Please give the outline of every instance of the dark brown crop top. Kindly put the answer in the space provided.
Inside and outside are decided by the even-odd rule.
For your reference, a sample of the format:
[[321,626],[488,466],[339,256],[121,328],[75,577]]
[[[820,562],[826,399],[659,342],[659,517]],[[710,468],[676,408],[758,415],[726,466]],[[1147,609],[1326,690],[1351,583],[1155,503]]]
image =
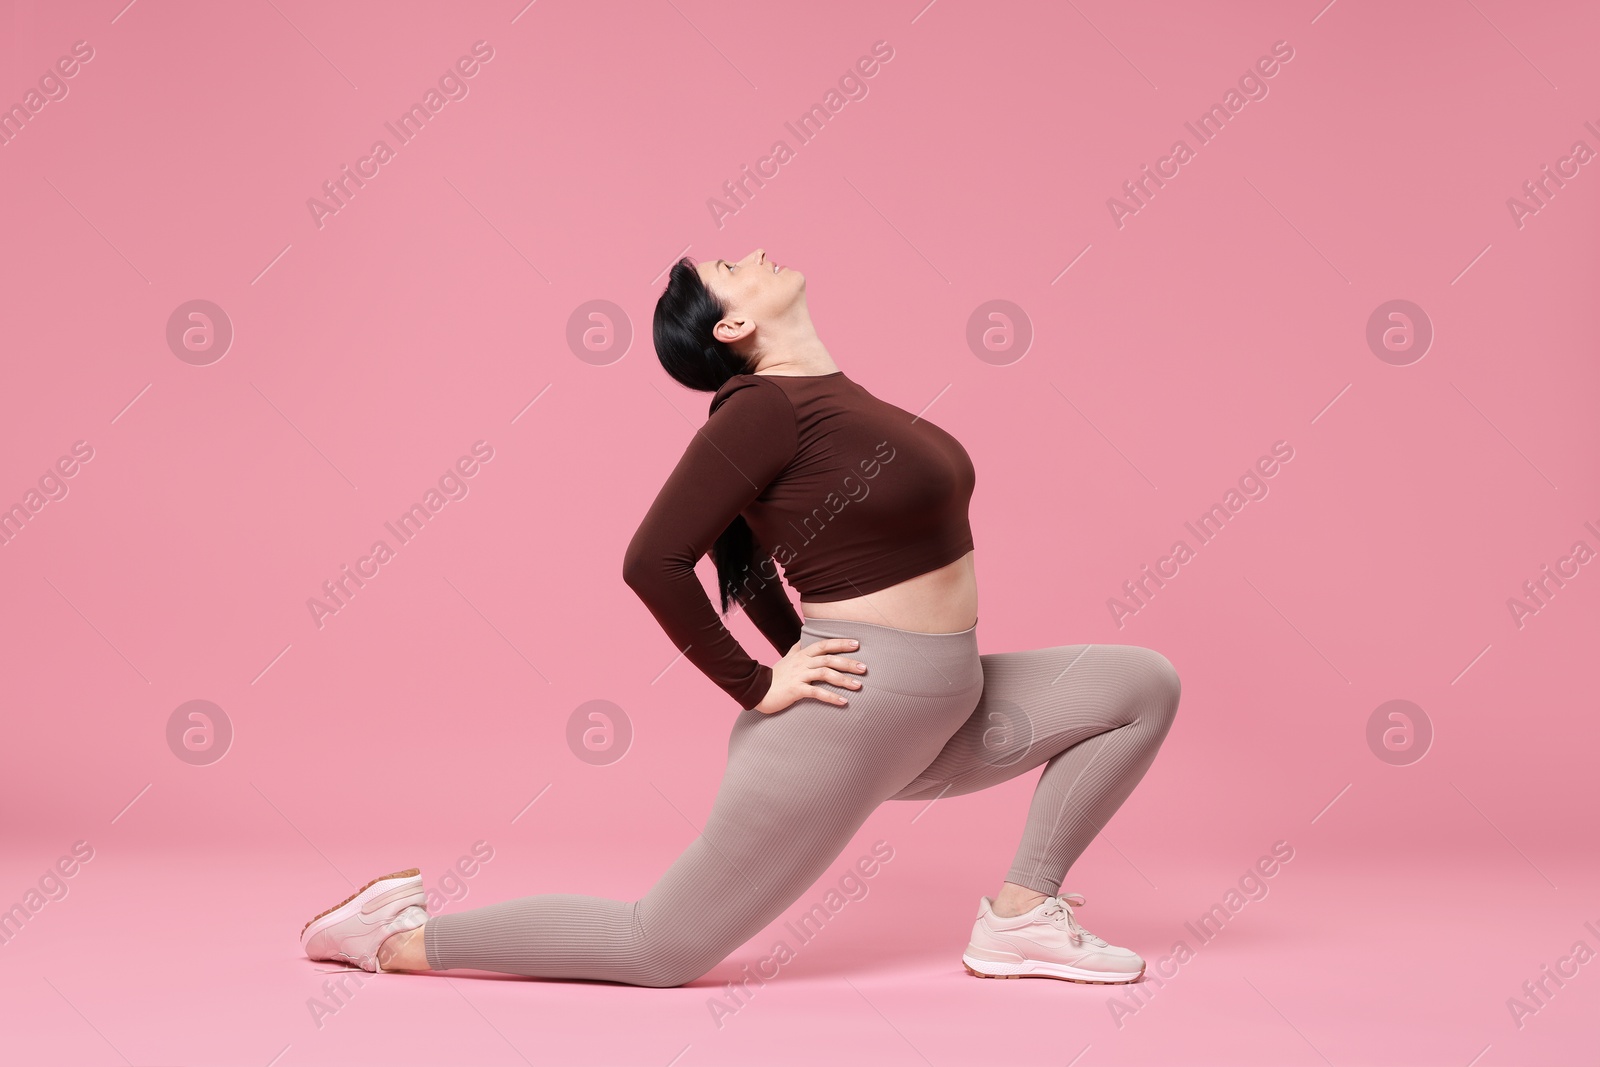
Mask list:
[[948,564],[975,548],[967,514],[976,479],[969,456],[957,440],[936,425],[876,397],[840,372],[815,376],[735,375],[714,394],[706,424],[697,432],[647,512],[625,552],[624,576],[683,654],[746,710],[766,697],[773,669],[749,656],[729,632],[694,569],[733,518],[743,514],[757,541],[754,564],[737,600],[781,656],[800,639],[801,621],[784,591],[773,561],[804,601],[825,602],[866,595]]

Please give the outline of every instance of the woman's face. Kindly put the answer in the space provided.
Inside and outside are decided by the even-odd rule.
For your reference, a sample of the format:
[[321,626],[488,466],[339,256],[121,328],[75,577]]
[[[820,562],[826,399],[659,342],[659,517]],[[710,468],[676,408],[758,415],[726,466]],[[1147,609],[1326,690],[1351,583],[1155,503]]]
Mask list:
[[736,262],[720,259],[698,263],[696,269],[703,283],[728,309],[727,320],[757,324],[775,321],[783,317],[800,298],[806,284],[804,276],[797,270],[785,267],[781,268],[765,255],[764,249],[757,248]]

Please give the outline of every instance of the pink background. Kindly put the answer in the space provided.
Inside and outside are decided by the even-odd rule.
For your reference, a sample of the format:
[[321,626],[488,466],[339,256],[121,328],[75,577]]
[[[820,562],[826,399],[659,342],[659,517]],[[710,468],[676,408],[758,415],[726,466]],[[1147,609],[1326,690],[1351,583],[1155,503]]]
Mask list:
[[[4,1060],[83,1064],[568,1063],[1512,1064],[1593,1062],[1600,963],[1588,963],[1519,1027],[1506,1003],[1581,941],[1600,951],[1594,660],[1600,581],[1592,562],[1519,629],[1506,602],[1580,540],[1600,551],[1595,407],[1596,163],[1518,226],[1506,202],[1600,125],[1599,13],[1583,3],[968,4],[506,3],[95,3],[7,3],[0,30],[0,103],[18,101],[80,39],[94,55],[0,152],[6,211],[0,507],[19,503],[75,441],[94,454],[0,551],[5,681],[0,904],[10,906],[80,839],[94,854],[0,951]],[[382,872],[419,864],[431,886],[480,840],[494,856],[454,888],[451,910],[542,891],[637,898],[698,832],[724,764],[729,701],[674,651],[619,575],[624,547],[709,400],[669,381],[648,342],[653,303],[676,256],[737,257],[756,247],[805,272],[819,335],[852,379],[953,432],[973,455],[983,651],[1085,642],[1143,644],[1168,654],[1185,680],[1179,719],[1149,776],[1068,877],[1090,929],[1156,960],[1278,840],[1295,858],[1154,995],[1056,982],[974,982],[958,966],[978,896],[995,891],[1020,834],[1034,774],[978,796],[880,809],[796,915],[881,838],[896,857],[798,958],[719,1028],[707,1005],[783,933],[775,925],[694,985],[670,991],[489,977],[371,978],[318,1023],[308,1007],[328,976],[298,951],[303,921]],[[1295,457],[1143,610],[1119,628],[1106,604],[1280,439]],[[306,604],[481,439],[494,457],[337,615],[315,625]],[[1279,40],[1294,50],[1253,100],[1120,229],[1106,206]],[[480,39],[494,57],[320,229],[306,205]],[[1368,717],[1394,698],[1422,707],[1435,734],[1424,759],[1391,766],[1367,746]],[[586,700],[614,701],[633,726],[624,758],[594,767],[568,749],[567,719]],[[1420,305],[1435,335],[1420,361],[1392,366],[1366,344],[1368,317],[1394,298]],[[165,340],[169,316],[195,298],[221,306],[235,335],[220,361],[191,366]],[[167,745],[173,709],[199,698],[222,708],[235,734],[220,761],[191,766]],[[1030,350],[980,360],[965,339],[970,315],[994,298],[1018,304],[1035,332]],[[894,54],[808,145],[785,129],[881,39]],[[580,359],[567,340],[569,317],[595,299],[623,309],[633,341]],[[719,228],[706,202],[782,138],[795,157]],[[776,658],[746,619],[730,624],[755,656]]]

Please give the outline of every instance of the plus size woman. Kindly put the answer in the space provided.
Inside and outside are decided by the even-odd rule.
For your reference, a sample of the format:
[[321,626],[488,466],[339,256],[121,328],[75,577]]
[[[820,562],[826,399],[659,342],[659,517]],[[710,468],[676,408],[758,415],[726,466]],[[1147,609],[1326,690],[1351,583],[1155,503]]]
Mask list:
[[[982,896],[962,963],[980,978],[1037,976],[1098,983],[1135,982],[1145,970],[1140,956],[1088,932],[1075,915],[1085,898],[1060,891],[1068,870],[1145,774],[1173,721],[1180,695],[1179,675],[1161,653],[1129,645],[1066,645],[980,655],[974,543],[967,516],[976,476],[966,451],[948,432],[868,392],[837,366],[812,326],[801,272],[774,264],[760,248],[739,260],[675,263],[655,310],[654,343],[667,374],[690,389],[712,393],[708,416],[645,515],[627,549],[622,573],[679,651],[726,695],[731,727],[726,768],[705,828],[640,900],[624,901],[570,894],[539,894],[429,917],[417,869],[384,875],[305,925],[300,938],[308,956],[390,973],[461,969],[661,987],[679,986],[703,975],[774,920],[823,875],[877,806],[888,800],[929,801],[973,792],[1042,767],[1013,861],[993,897]],[[722,622],[737,602],[779,656],[770,666],[749,655]],[[694,566],[709,551],[716,565],[721,611],[708,596]],[[800,617],[783,589],[786,583],[800,593]]]

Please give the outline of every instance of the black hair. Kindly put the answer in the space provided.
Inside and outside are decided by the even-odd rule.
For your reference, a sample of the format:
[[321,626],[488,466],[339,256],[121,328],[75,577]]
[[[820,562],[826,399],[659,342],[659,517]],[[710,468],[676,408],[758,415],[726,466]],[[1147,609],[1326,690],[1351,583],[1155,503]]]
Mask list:
[[[715,338],[713,328],[727,313],[727,307],[705,286],[689,257],[682,257],[671,268],[666,288],[656,303],[653,322],[653,341],[661,364],[672,379],[690,389],[714,393],[734,375],[752,372],[751,364],[728,344]],[[736,516],[714,542],[711,554],[716,567],[722,614],[726,615],[736,592],[754,561],[755,538],[743,516]]]

